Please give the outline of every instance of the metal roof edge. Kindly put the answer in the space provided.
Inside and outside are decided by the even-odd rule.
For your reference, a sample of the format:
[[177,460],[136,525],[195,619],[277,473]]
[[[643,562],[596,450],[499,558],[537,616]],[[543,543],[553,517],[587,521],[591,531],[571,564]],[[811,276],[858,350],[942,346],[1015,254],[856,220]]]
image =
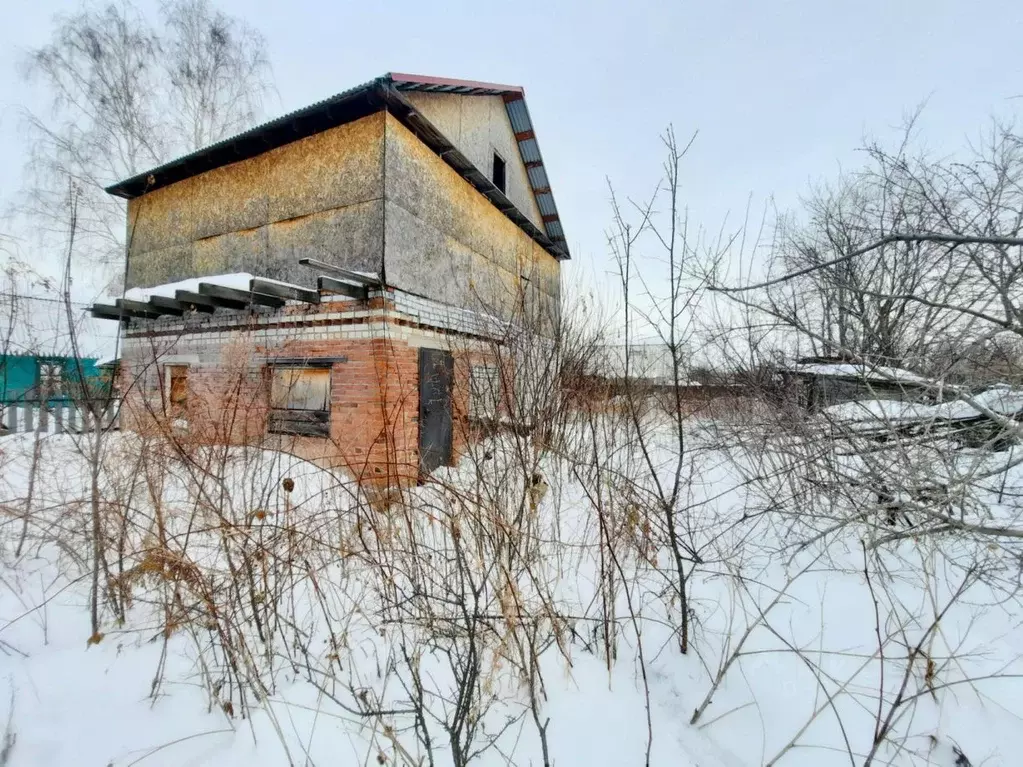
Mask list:
[[[296,110],[104,188],[107,193],[131,200],[154,190],[223,166],[254,157],[273,149],[385,109],[391,111],[454,169],[533,239],[558,260],[568,260],[570,256],[526,105],[523,87],[398,73],[388,73],[303,108]],[[542,230],[526,217],[488,177],[458,151],[451,142],[402,95],[402,90],[437,91],[455,94],[485,93],[502,96],[514,131],[515,127],[510,105],[521,102],[529,128],[525,131],[516,131],[515,139],[543,224]],[[544,181],[539,187],[535,181],[538,174],[530,169],[538,168]],[[357,105],[342,115],[330,110]],[[278,131],[290,135],[271,138],[267,135]],[[530,153],[535,147],[536,161],[529,161]],[[552,237],[551,224],[557,228]]]
[[[153,185],[152,180],[159,175],[226,150],[240,142],[264,136],[267,131],[288,126],[301,119],[316,115],[364,96],[381,87],[386,79],[386,75],[374,79],[297,110],[285,114],[182,156],[156,167],[115,183],[105,188],[106,193],[128,199],[132,199],[150,191],[149,187],[160,188]],[[225,162],[218,164],[210,163],[210,167],[195,171],[191,176],[231,163]],[[187,175],[179,178],[158,186],[165,186],[188,177]],[[240,152],[238,157],[230,162],[248,159]],[[268,150],[272,146],[268,146],[252,156]],[[133,187],[137,189],[141,185],[141,191],[132,191]],[[325,128],[309,133],[322,132]],[[344,119],[337,124],[343,124]]]
[[445,78],[408,73],[390,72],[383,76],[387,78],[393,83],[414,83],[422,85],[444,87],[454,89],[449,92],[456,92],[460,89],[481,90],[492,90],[507,93],[514,93],[525,94],[522,86],[509,85],[480,81],[463,80],[454,78]]
[[[504,98],[505,107],[514,132],[519,152],[527,171],[527,178],[529,182],[547,234],[564,251],[566,259],[570,258],[567,242],[556,204],[549,177],[525,98],[523,92],[516,98],[507,94]],[[517,131],[513,114],[513,104],[521,103],[526,123],[523,131]],[[535,150],[537,160],[527,163],[527,153]],[[541,204],[541,194],[549,198],[549,203]],[[530,169],[538,169],[539,173],[530,173]],[[554,223],[555,227],[547,226]],[[544,212],[548,206],[549,212]]]

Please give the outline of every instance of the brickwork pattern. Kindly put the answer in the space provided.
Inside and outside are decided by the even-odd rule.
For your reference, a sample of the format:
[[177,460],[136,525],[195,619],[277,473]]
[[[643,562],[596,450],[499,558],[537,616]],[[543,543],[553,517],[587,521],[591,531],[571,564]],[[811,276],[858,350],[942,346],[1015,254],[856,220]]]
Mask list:
[[[135,324],[126,335],[122,366],[125,427],[146,433],[172,433],[179,439],[197,443],[256,445],[286,451],[330,467],[342,467],[360,481],[375,485],[409,484],[418,480],[419,402],[418,356],[421,346],[451,351],[455,361],[452,401],[454,455],[462,453],[471,428],[468,417],[468,372],[471,365],[487,361],[489,345],[476,335],[491,318],[470,318],[463,311],[387,291],[362,302],[349,301],[312,305],[290,304],[279,311],[219,312],[211,316],[164,319]],[[268,362],[282,358],[297,360],[331,359],[330,438],[268,434],[269,392]],[[166,412],[166,365],[188,364],[188,397],[186,418]]]

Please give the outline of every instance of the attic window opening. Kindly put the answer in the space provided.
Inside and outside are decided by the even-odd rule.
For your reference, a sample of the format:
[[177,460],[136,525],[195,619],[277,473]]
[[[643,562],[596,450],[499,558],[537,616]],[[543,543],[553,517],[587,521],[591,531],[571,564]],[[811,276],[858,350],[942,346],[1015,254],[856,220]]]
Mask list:
[[506,164],[504,159],[495,152],[493,155],[493,165],[492,180],[495,185],[502,193],[506,193]]

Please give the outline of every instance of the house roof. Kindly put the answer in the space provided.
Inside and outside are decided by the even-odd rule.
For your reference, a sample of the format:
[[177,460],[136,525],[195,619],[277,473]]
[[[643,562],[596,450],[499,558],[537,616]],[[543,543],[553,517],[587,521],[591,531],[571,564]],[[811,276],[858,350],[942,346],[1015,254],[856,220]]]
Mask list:
[[[206,147],[108,187],[107,193],[130,199],[207,171],[257,156],[267,151],[386,109],[555,258],[566,259],[570,257],[564,233],[521,87],[401,73],[388,73],[370,81]],[[489,177],[474,165],[401,94],[407,91],[502,96],[543,223],[542,230],[529,220],[492,181]]]

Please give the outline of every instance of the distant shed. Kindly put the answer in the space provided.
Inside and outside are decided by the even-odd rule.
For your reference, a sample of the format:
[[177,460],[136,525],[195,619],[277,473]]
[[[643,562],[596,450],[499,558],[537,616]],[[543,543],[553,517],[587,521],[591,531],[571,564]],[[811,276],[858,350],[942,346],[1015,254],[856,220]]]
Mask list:
[[842,403],[864,400],[889,400],[928,403],[941,401],[941,387],[939,383],[905,369],[852,362],[838,358],[812,357],[803,358],[779,371],[783,386],[803,409],[813,412]]

